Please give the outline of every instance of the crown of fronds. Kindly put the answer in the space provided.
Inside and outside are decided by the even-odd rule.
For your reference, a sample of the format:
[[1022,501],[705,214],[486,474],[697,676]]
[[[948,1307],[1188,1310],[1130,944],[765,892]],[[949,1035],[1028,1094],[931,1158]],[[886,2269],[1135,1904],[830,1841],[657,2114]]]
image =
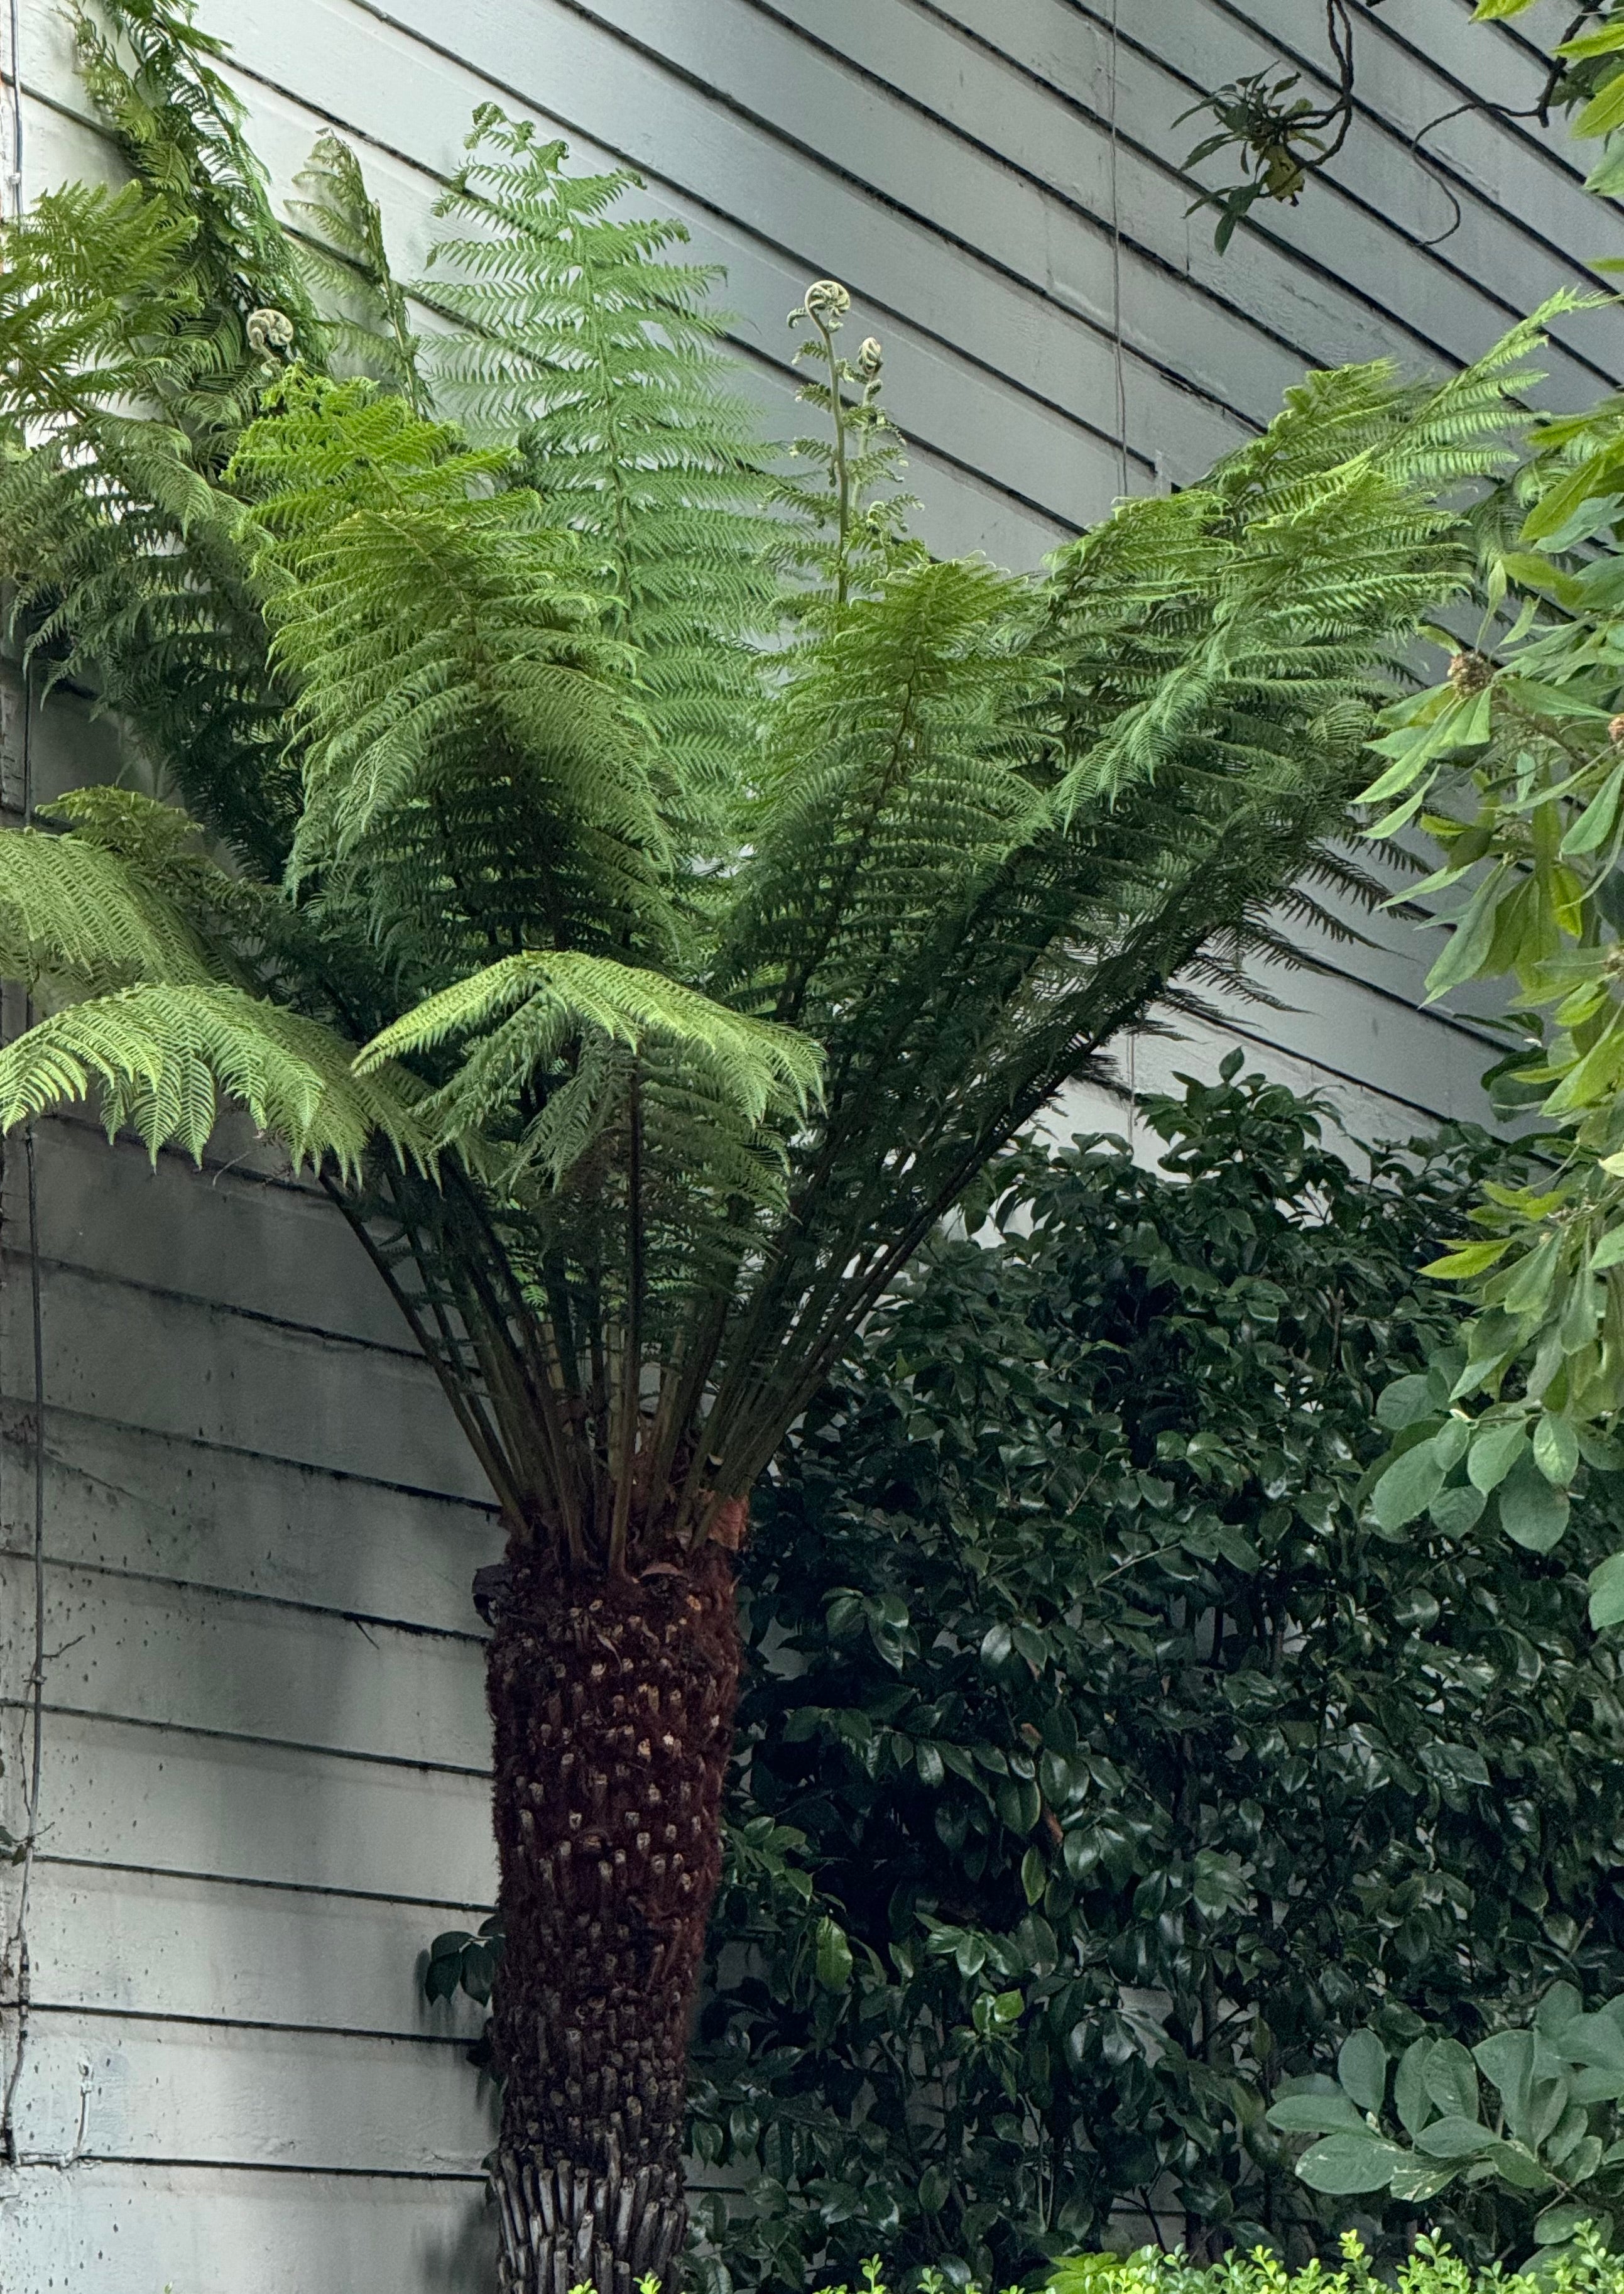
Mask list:
[[0,1058],[0,1120],[15,1123],[93,1092],[109,1125],[199,1154],[226,1099],[318,1169],[422,1343],[514,1528],[588,1566],[621,1567],[694,1541],[759,1472],[845,1342],[921,1241],[1052,1094],[1159,997],[1192,1001],[1258,946],[1284,952],[1273,904],[1312,916],[1386,668],[1462,560],[1452,492],[1493,467],[1535,332],[1437,391],[1408,390],[1379,366],[1309,378],[1266,435],[1181,497],[1126,503],[1035,581],[931,557],[905,535],[878,344],[840,351],[845,290],[816,281],[796,318],[822,435],[789,464],[763,441],[680,226],[631,211],[631,177],[571,175],[562,148],[488,109],[477,116],[426,283],[401,285],[353,154],[327,136],[300,184],[299,246],[277,221],[211,44],[176,0],[110,0],[80,28],[86,77],[134,171],[123,190],[64,189],[5,230],[0,275],[0,558],[36,679],[81,678],[127,725],[161,794],[85,790],[0,842],[0,960],[45,1015]]

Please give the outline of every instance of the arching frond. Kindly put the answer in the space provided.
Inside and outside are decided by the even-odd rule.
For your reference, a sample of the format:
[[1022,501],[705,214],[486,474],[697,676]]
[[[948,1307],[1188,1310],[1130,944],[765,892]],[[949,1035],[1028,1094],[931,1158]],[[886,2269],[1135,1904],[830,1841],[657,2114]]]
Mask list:
[[532,834],[550,859],[556,936],[597,931],[642,905],[664,842],[646,777],[642,740],[620,678],[624,652],[598,632],[598,606],[571,541],[548,525],[530,491],[491,491],[506,457],[461,449],[451,434],[361,381],[335,385],[294,376],[277,395],[272,412],[247,433],[231,468],[234,481],[253,492],[261,537],[256,562],[277,632],[274,656],[298,689],[295,717],[304,734],[304,806],[294,847],[299,872],[354,857],[401,812],[443,798],[462,779],[506,776],[516,794],[509,835]]
[[0,832],[0,972],[32,985],[47,979],[90,994],[141,982],[205,982],[211,977],[196,940],[175,908],[112,852],[77,836],[24,829]]
[[409,1075],[386,1065],[361,1078],[353,1070],[353,1046],[321,1027],[228,986],[170,985],[126,988],[69,1007],[39,1021],[0,1053],[0,1130],[95,1092],[110,1137],[125,1127],[135,1131],[154,1156],[164,1144],[177,1143],[200,1160],[223,1097],[245,1108],[257,1126],[284,1144],[296,1167],[330,1158],[341,1176],[353,1180],[375,1136],[427,1168],[433,1156],[413,1111],[421,1090]]
[[304,196],[290,202],[290,210],[310,235],[299,250],[300,264],[320,306],[334,370],[366,376],[402,397],[418,415],[429,412],[427,391],[419,372],[420,344],[411,324],[407,298],[390,265],[380,210],[369,195],[355,153],[342,139],[329,132],[317,140],[306,166],[294,180]]
[[678,843],[709,851],[722,831],[717,808],[736,785],[757,700],[751,645],[771,632],[779,612],[775,578],[792,537],[771,511],[776,494],[755,411],[718,354],[727,321],[711,304],[718,274],[676,254],[687,239],[681,224],[622,212],[636,176],[570,174],[564,147],[488,106],[476,114],[467,160],[440,210],[459,230],[434,249],[426,292],[464,322],[461,331],[435,339],[429,355],[436,391],[478,436],[514,441],[552,519],[581,536],[583,561],[608,599],[609,627],[637,647],[646,707],[667,761],[662,795]]
[[[820,1081],[818,1046],[789,1029],[746,1017],[663,975],[590,955],[560,952],[508,956],[429,999],[382,1032],[358,1057],[357,1071],[365,1075],[385,1060],[422,1053],[457,1037],[475,1037],[458,1070],[422,1110],[444,1142],[464,1143],[523,1121],[508,1167],[511,1177],[526,1167],[540,1170],[556,1185],[624,1105],[635,1078],[654,1171],[674,1139],[678,1098],[707,1102],[717,1123],[745,1145],[768,1119],[803,1118]],[[759,1193],[759,1159],[750,1156],[751,1193]],[[688,1140],[705,1163],[702,1129]]]

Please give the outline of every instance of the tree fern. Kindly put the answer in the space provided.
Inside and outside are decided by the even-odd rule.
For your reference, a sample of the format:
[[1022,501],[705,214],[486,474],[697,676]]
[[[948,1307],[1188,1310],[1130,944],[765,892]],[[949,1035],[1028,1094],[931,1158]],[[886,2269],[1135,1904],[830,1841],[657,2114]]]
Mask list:
[[57,1007],[0,1056],[0,1122],[98,1092],[107,1124],[199,1153],[225,1098],[315,1167],[421,1345],[503,1510],[509,1558],[488,1599],[508,1948],[496,2027],[506,2084],[499,2164],[511,2290],[588,2270],[544,2225],[586,2190],[590,2272],[605,2291],[669,2262],[681,2227],[680,2054],[709,1887],[735,1647],[725,1554],[785,1429],[916,1247],[1057,1090],[1162,997],[1191,1005],[1255,949],[1288,953],[1273,904],[1314,915],[1385,672],[1466,555],[1456,492],[1494,464],[1533,334],[1438,391],[1408,389],[1380,367],[1309,378],[1267,435],[1178,499],[1128,503],[1034,581],[932,558],[904,530],[877,345],[840,353],[844,289],[816,281],[797,317],[828,439],[786,480],[729,376],[707,272],[676,258],[677,227],[625,213],[629,177],[572,176],[560,149],[490,110],[478,116],[431,285],[450,334],[418,351],[353,159],[320,146],[299,216],[329,258],[306,266],[277,224],[211,46],[173,0],[112,0],[85,65],[139,180],[123,191],[56,193],[0,243],[0,561],[37,661],[72,669],[126,719],[179,809],[118,791],[81,792],[40,832],[0,835],[0,959]]

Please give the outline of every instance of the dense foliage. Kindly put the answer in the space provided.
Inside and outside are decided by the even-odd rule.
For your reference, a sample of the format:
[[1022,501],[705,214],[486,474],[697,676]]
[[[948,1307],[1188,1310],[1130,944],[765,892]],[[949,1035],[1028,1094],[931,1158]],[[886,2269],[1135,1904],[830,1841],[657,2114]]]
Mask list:
[[1311,2074],[1271,2107],[1268,2123],[1279,2130],[1316,2136],[1297,2163],[1297,2175],[1316,2190],[1344,2197],[1379,2192],[1425,2206],[1450,2189],[1506,2242],[1545,2262],[1588,2228],[1610,2242],[1624,2184],[1624,2148],[1618,2105],[1624,2095],[1624,1994],[1587,2013],[1574,1986],[1557,1981],[1546,1989],[1523,2023],[1495,2030],[1470,2048],[1449,2035],[1422,2030],[1394,2059],[1379,2032],[1368,2027],[1350,2033],[1338,2052],[1336,2078]]
[[[871,2251],[1003,2282],[1049,2255],[1101,2241],[1150,2204],[1181,2219],[1191,2251],[1271,2235],[1300,2256],[1337,2217],[1291,2174],[1297,2149],[1263,2123],[1281,2081],[1329,2071],[1344,2037],[1370,2019],[1394,2050],[1426,2029],[1471,2041],[1559,1977],[1598,1997],[1624,1983],[1624,1913],[1610,1878],[1624,1846],[1624,1725],[1612,1653],[1591,1643],[1579,1573],[1604,1533],[1584,1508],[1561,1563],[1433,1521],[1387,1536],[1367,1514],[1374,1390],[1423,1364],[1450,1329],[1449,1293],[1413,1277],[1419,1247],[1494,1159],[1481,1135],[1351,1172],[1290,1094],[1233,1073],[1144,1111],[1167,1148],[1161,1175],[1100,1141],[1003,1173],[997,1244],[940,1241],[807,1419],[772,1481],[746,1567],[754,1668],[743,1704],[743,1761],[693,2111],[697,2151],[749,2184],[751,2207],[711,2243],[736,2282],[800,2283],[811,2263],[849,2273]],[[1518,2226],[1474,2187],[1434,2200],[1477,2255],[1501,2250]]]
[[[1479,1514],[1536,1552],[1563,1538],[1571,1491],[1620,1462],[1615,1434],[1624,1412],[1624,407],[1610,399],[1588,413],[1543,424],[1518,479],[1485,509],[1474,642],[1433,632],[1449,650],[1444,676],[1390,711],[1376,775],[1364,793],[1374,838],[1423,832],[1439,865],[1411,893],[1435,905],[1446,934],[1428,978],[1433,1000],[1486,981],[1513,1006],[1495,1088],[1504,1102],[1543,1119],[1547,1159],[1529,1186],[1488,1189],[1428,1271],[1462,1283],[1474,1306],[1466,1362],[1438,1394],[1410,1385],[1386,1396],[1384,1417],[1399,1439],[1375,1502],[1393,1529],[1434,1503]],[[1599,1626],[1624,1622],[1624,1554],[1613,1554],[1594,1573],[1591,1615]]]

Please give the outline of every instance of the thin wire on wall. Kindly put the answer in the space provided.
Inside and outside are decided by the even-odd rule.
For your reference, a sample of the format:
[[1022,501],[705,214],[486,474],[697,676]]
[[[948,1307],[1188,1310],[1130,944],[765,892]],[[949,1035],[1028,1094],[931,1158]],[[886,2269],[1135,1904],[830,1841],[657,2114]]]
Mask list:
[[1125,364],[1123,328],[1122,245],[1119,191],[1118,88],[1119,85],[1119,0],[1111,0],[1108,75],[1108,187],[1111,233],[1111,292],[1113,357],[1116,404],[1116,424],[1119,460],[1119,492],[1125,496],[1130,488]]
[[[1120,49],[1119,28],[1119,0],[1111,0],[1108,60],[1108,191],[1111,247],[1111,329],[1120,495],[1130,492],[1130,464],[1127,435],[1127,405],[1122,286],[1122,238],[1119,189],[1118,70]],[[1128,1103],[1128,1143],[1131,1153],[1135,1146],[1137,1115],[1137,1032],[1129,1029],[1126,1037]]]
[[[16,2023],[12,2054],[0,2099],[0,2160],[17,2163],[16,2103],[28,2045],[32,1983],[28,1922],[42,1803],[44,1688],[45,1672],[44,1346],[36,1135],[31,1123],[24,1131],[22,1143],[31,1334],[31,1381],[33,1648],[27,1689],[28,1768],[16,1908],[0,1961],[12,1989]],[[7,207],[14,217],[22,214],[24,128],[20,53],[20,0],[9,0]],[[32,823],[35,807],[31,675],[25,662],[22,671],[20,810],[25,827]]]
[[20,63],[20,0],[9,0],[9,51],[10,146],[6,183],[12,212],[20,216],[22,210],[23,158],[24,126]]

